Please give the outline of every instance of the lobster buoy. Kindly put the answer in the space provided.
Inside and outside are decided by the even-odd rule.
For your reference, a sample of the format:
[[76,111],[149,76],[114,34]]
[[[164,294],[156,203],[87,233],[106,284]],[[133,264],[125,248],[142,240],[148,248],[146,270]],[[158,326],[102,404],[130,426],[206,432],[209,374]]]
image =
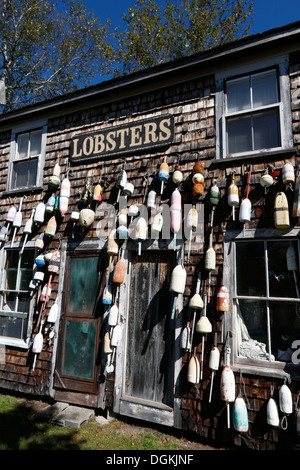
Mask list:
[[185,289],[186,279],[186,271],[184,267],[182,265],[178,264],[173,270],[172,272],[170,286],[170,291],[179,294],[183,294]]
[[251,209],[252,207],[251,202],[248,198],[244,198],[246,199],[243,199],[240,206],[239,217],[239,221],[245,224],[251,220]]
[[154,190],[150,190],[147,199],[147,208],[150,209],[155,209],[156,207],[156,192]]
[[40,271],[36,271],[34,275],[34,281],[39,284],[43,282],[45,274],[43,273],[45,272]]
[[55,195],[54,193],[48,198],[47,203],[45,208],[45,212],[49,213],[53,213],[55,204],[56,197],[55,199]]
[[213,385],[214,374],[219,368],[220,357],[220,353],[218,347],[214,345],[211,350],[210,352],[208,365],[209,367],[212,371],[211,381],[209,397],[209,402],[211,402],[212,393]]
[[58,250],[55,250],[55,251],[52,256],[49,263],[48,270],[51,273],[56,273],[56,275],[59,271],[60,265],[60,254]]
[[137,223],[136,228],[136,237],[138,241],[138,255],[141,255],[141,245],[142,241],[146,240],[147,236],[147,224],[146,220],[142,217],[140,217]]
[[60,175],[61,171],[60,166],[57,162],[54,167],[53,173],[49,180],[49,183],[51,187],[56,188],[59,186],[60,182]]
[[293,408],[292,395],[289,387],[285,384],[280,387],[279,392],[279,405],[280,411],[286,415],[290,414],[293,412]]
[[228,289],[224,286],[221,286],[219,290],[218,289],[216,304],[216,310],[224,312],[229,310],[229,293]]
[[192,171],[194,175],[195,174],[199,173],[203,174],[204,170],[204,166],[202,162],[196,162],[194,166]]
[[289,215],[289,210],[287,198],[284,192],[278,192],[276,195],[274,203],[274,222],[275,228],[280,229],[284,229],[289,228],[290,224]]
[[183,173],[182,175],[181,167],[178,165],[177,165],[174,172],[172,176],[172,181],[173,179],[174,184],[178,184],[182,182],[183,178]]
[[129,196],[133,195],[134,189],[134,185],[132,183],[128,182],[127,182],[123,189],[123,193],[125,196]]
[[163,224],[163,217],[161,211],[154,216],[151,226],[154,232],[161,232]]
[[52,260],[53,252],[50,251],[44,254],[45,261],[50,262],[51,258]]
[[37,266],[41,267],[45,266],[45,259],[43,254],[39,255],[38,255],[35,261]]
[[42,351],[43,345],[43,336],[41,332],[40,332],[38,333],[37,333],[34,339],[32,348],[32,352],[36,354],[38,354]]
[[12,223],[14,220],[15,216],[17,212],[17,210],[15,206],[11,206],[9,210],[8,211],[6,218],[6,221],[10,223]]
[[121,337],[121,327],[118,323],[113,329],[110,345],[114,347],[116,347],[119,345]]
[[118,216],[118,221],[119,225],[123,225],[127,226],[127,209],[121,209],[121,210]]
[[176,237],[181,228],[181,215],[182,211],[181,206],[181,195],[178,189],[175,189],[172,194],[171,197],[170,219],[170,227],[171,229],[174,234],[174,251],[176,248]]
[[139,210],[137,206],[133,204],[134,205],[130,205],[128,209],[128,217],[129,215],[132,219],[132,217],[136,217],[139,213]]
[[195,183],[193,187],[193,191],[192,192],[194,197],[199,197],[203,195],[204,193],[204,185],[200,183]]
[[102,188],[100,184],[97,184],[94,189],[93,198],[94,201],[98,203],[101,203],[102,201]]
[[119,239],[124,239],[128,238],[129,232],[126,226],[124,225],[120,225],[116,230],[117,236],[118,234]]
[[203,301],[199,293],[195,293],[191,299],[190,299],[189,303],[189,307],[195,310],[200,309],[202,309],[204,305],[203,302]]
[[35,243],[35,247],[40,250],[42,250],[44,247],[44,233],[43,233],[36,239]]
[[117,179],[116,185],[118,189],[119,189],[117,199],[117,203],[119,200],[119,199],[121,192],[124,188],[127,182],[127,174],[125,170],[121,170],[121,171]]
[[207,317],[206,315],[201,315],[196,325],[196,331],[199,333],[204,334],[211,333],[212,331],[212,327],[211,323]]
[[48,323],[55,323],[58,317],[59,307],[58,309],[58,304],[55,302],[51,307],[49,312],[48,317],[47,319]]
[[239,204],[239,199],[238,188],[235,183],[234,173],[232,173],[231,178],[231,183],[229,186],[227,196],[227,201],[229,206],[232,207],[232,214],[233,222],[235,219],[235,206],[236,208]]
[[118,253],[119,247],[115,239],[116,230],[114,228],[110,233],[108,237],[107,246],[107,253],[111,256],[115,255]]
[[193,207],[188,211],[186,223],[187,224],[187,228],[189,231],[189,240],[188,257],[188,261],[190,260],[191,244],[192,236],[193,230],[194,232],[197,228],[198,224],[198,213],[195,207]]
[[68,198],[64,196],[60,196],[59,199],[59,210],[62,217],[64,217],[68,210],[69,198]]
[[62,216],[64,217],[67,212],[70,195],[70,182],[68,178],[66,178],[68,177],[64,178],[61,184],[59,202],[59,210]]
[[104,353],[106,354],[110,354],[112,353],[112,349],[110,347],[110,333],[108,332],[106,332],[104,336]]
[[34,218],[34,222],[37,224],[42,224],[44,223],[45,211],[46,207],[44,203],[42,202],[40,202],[37,206],[35,211]]
[[109,283],[105,288],[103,292],[102,298],[102,302],[104,305],[108,305],[112,304],[112,296],[111,287]]
[[169,176],[169,167],[167,163],[167,157],[164,157],[164,161],[163,162],[160,166],[159,172],[158,174],[158,178],[161,183],[161,195],[163,192],[164,183],[168,180]]
[[273,177],[269,174],[267,173],[263,175],[262,175],[260,179],[260,185],[266,189],[273,185],[274,181]]
[[210,190],[210,193],[209,202],[212,206],[216,206],[218,204],[220,195],[219,192],[219,186],[218,188],[217,184],[213,184]]
[[116,284],[123,284],[124,282],[126,270],[126,266],[124,260],[122,259],[120,259],[116,264],[114,269],[113,278],[112,282]]
[[203,184],[204,182],[204,177],[202,173],[195,173],[194,175],[193,173],[192,180],[193,184]]
[[45,235],[52,237],[55,235],[57,227],[57,224],[55,216],[52,216],[49,220],[45,231]]
[[295,182],[294,167],[289,163],[287,163],[283,166],[282,171],[282,178],[283,184],[288,185],[290,185]]
[[269,398],[267,405],[267,421],[268,425],[276,427],[278,427],[280,423],[278,406],[277,405],[277,404],[273,397]]
[[116,304],[112,305],[109,311],[108,320],[108,325],[111,326],[116,326],[118,318],[119,309],[118,308]]
[[79,222],[81,226],[85,227],[89,227],[93,224],[95,216],[95,214],[93,210],[89,208],[85,208],[81,210],[79,214]]
[[205,255],[205,269],[209,271],[214,270],[216,267],[216,254],[214,249],[212,248],[214,247],[209,247],[206,252]]
[[189,360],[187,372],[187,381],[190,383],[195,384],[199,383],[200,375],[200,365],[197,357],[196,356],[192,356],[190,360]]
[[52,290],[52,288],[50,284],[45,284],[43,287],[40,297],[40,301],[44,302],[48,302],[50,298]]
[[234,402],[235,400],[235,380],[234,375],[232,369],[230,365],[230,348],[227,347],[226,354],[225,362],[222,370],[220,382],[220,392],[221,400],[225,401],[227,406],[227,419],[228,429],[230,426],[229,403]]
[[13,246],[13,244],[17,230],[17,229],[21,227],[22,223],[22,213],[21,211],[23,198],[21,198],[19,208],[15,215],[14,219],[12,224],[14,228],[14,232],[13,237],[11,242],[11,246]]
[[236,431],[241,432],[247,432],[249,424],[248,423],[248,414],[246,405],[244,399],[240,396],[238,396],[235,401],[233,407],[233,426]]

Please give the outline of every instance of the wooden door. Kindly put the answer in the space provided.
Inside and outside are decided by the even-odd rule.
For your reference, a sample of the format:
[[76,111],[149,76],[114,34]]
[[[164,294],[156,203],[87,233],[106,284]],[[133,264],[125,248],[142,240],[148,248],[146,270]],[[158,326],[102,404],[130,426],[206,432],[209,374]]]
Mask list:
[[55,384],[56,390],[56,398],[63,401],[64,397],[69,401],[81,403],[81,393],[93,396],[90,404],[95,405],[97,401],[99,366],[98,356],[100,324],[100,317],[99,286],[101,274],[100,260],[99,253],[78,253],[74,255],[67,255],[63,309],[63,318],[59,333],[60,339],[57,361]]
[[171,273],[175,263],[175,255],[169,251],[150,251],[144,253],[140,256],[132,254],[127,323],[123,388],[120,410],[121,414],[125,414],[152,421],[158,421],[172,426],[173,420],[174,392],[174,364],[175,360],[174,341],[175,324],[171,320],[173,295],[169,290]]

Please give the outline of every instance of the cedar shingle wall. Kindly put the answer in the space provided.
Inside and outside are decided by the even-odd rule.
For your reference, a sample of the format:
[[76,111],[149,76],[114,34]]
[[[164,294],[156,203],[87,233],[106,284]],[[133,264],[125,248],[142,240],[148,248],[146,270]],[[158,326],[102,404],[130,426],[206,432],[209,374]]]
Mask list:
[[[82,112],[76,112],[49,120],[44,175],[44,193],[29,195],[23,205],[23,221],[30,216],[32,207],[44,197],[48,188],[48,179],[51,175],[55,162],[59,161],[64,177],[68,160],[70,140],[74,134],[94,131],[100,128],[127,123],[134,119],[151,117],[167,113],[173,114],[175,119],[175,136],[173,144],[165,151],[147,152],[126,156],[126,169],[128,180],[136,185],[134,195],[128,198],[128,205],[136,202],[143,203],[145,195],[144,177],[147,170],[150,185],[157,173],[164,156],[167,154],[171,177],[180,156],[180,165],[184,176],[181,188],[183,203],[192,203],[192,189],[191,174],[194,163],[199,159],[204,163],[204,195],[199,200],[205,204],[205,245],[198,250],[193,247],[190,262],[185,265],[188,274],[183,306],[186,312],[190,296],[195,292],[198,270],[202,269],[202,279],[208,279],[203,267],[203,256],[207,246],[210,211],[207,202],[209,190],[215,177],[220,190],[220,202],[215,212],[213,234],[213,241],[217,256],[217,268],[211,277],[212,296],[207,312],[209,319],[216,322],[220,348],[221,316],[215,312],[215,293],[222,280],[223,250],[222,228],[232,228],[238,223],[238,216],[235,223],[230,219],[231,209],[227,204],[227,190],[230,172],[234,168],[236,172],[235,179],[241,197],[246,193],[246,176],[241,174],[241,164],[210,167],[216,153],[214,78],[208,77],[108,105],[100,105]],[[271,384],[277,390],[281,382],[265,380],[249,376],[243,376],[251,408],[249,412],[250,430],[249,435],[241,436],[226,427],[226,406],[219,400],[218,389],[219,373],[215,374],[212,404],[207,404],[211,375],[206,362],[212,338],[208,338],[205,348],[204,379],[197,388],[184,381],[182,406],[183,428],[194,431],[199,435],[261,449],[275,448],[277,442],[295,438],[295,428],[284,431],[266,429],[264,415],[266,402]],[[52,347],[45,346],[37,361],[35,373],[28,376],[30,353],[7,348],[7,360],[5,365],[0,364],[0,387],[40,395],[49,395]],[[269,163],[280,169],[287,160],[282,156],[264,162],[256,160],[252,162],[252,176],[249,196],[252,203],[252,216],[250,227],[255,227],[258,222],[264,227],[273,227],[273,198],[278,186],[265,195],[264,190],[259,184],[259,179]],[[83,165],[70,166],[71,195],[68,215],[60,222],[58,231],[48,248],[58,247],[59,236],[71,236],[72,224],[68,224],[69,215],[78,200],[88,177],[95,185],[98,181],[101,168],[99,162],[88,162]],[[103,177],[103,202],[115,204],[117,193],[115,183],[123,164],[121,157],[110,161],[105,159]],[[9,152],[9,133],[2,133],[0,144],[0,191],[5,189]],[[294,143],[300,148],[300,108],[299,101],[292,104]],[[299,58],[293,55],[290,69],[292,92],[300,88]],[[5,221],[10,199],[2,196],[0,200],[1,210],[1,222]],[[107,406],[112,405],[113,373],[107,380]],[[46,314],[55,300],[59,276],[55,276],[52,287],[52,295],[46,309]],[[96,220],[88,233],[77,229],[77,237],[96,237]],[[168,202],[173,188],[170,177],[163,202]],[[201,352],[201,339],[195,335],[199,361]],[[183,359],[184,374],[187,367],[188,355],[184,354]],[[294,166],[297,156],[289,154],[288,158]],[[293,384],[294,399],[298,393],[297,384]],[[18,233],[16,240],[21,240],[22,228]],[[288,193],[289,201],[291,207],[292,193]],[[236,373],[237,385],[240,379]],[[300,222],[292,220],[292,225]]]

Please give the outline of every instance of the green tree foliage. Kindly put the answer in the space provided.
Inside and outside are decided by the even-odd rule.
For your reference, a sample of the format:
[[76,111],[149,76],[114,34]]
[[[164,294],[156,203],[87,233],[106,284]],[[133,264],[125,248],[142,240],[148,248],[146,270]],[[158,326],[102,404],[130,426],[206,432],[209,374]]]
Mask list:
[[64,0],[58,9],[55,3],[47,0],[0,0],[0,80],[5,83],[6,99],[6,104],[0,108],[3,112],[28,104],[53,97],[89,85],[93,77],[108,73],[112,49],[109,39],[109,31],[110,25],[108,21],[104,24],[93,14],[88,12],[80,1],[70,0]]
[[251,18],[253,6],[253,0],[167,0],[160,2],[153,0],[136,0],[134,6],[128,10],[128,14],[123,14],[123,19],[126,25],[124,31],[115,33],[118,41],[118,51],[117,55],[118,63],[116,74],[133,72],[180,57],[190,55],[220,45],[247,35],[251,24]]

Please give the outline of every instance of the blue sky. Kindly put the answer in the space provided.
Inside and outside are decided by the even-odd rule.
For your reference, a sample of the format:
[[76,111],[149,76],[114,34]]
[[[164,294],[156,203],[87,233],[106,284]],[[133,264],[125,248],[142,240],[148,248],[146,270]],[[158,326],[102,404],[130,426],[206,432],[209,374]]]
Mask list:
[[[250,32],[253,34],[262,32],[275,27],[280,27],[292,22],[300,20],[300,0],[254,0],[254,21]],[[134,6],[135,0],[82,0],[89,10],[93,9],[97,15],[104,21],[106,19],[111,19],[113,27],[121,24],[122,22],[121,18],[122,12],[126,12],[128,8]]]

